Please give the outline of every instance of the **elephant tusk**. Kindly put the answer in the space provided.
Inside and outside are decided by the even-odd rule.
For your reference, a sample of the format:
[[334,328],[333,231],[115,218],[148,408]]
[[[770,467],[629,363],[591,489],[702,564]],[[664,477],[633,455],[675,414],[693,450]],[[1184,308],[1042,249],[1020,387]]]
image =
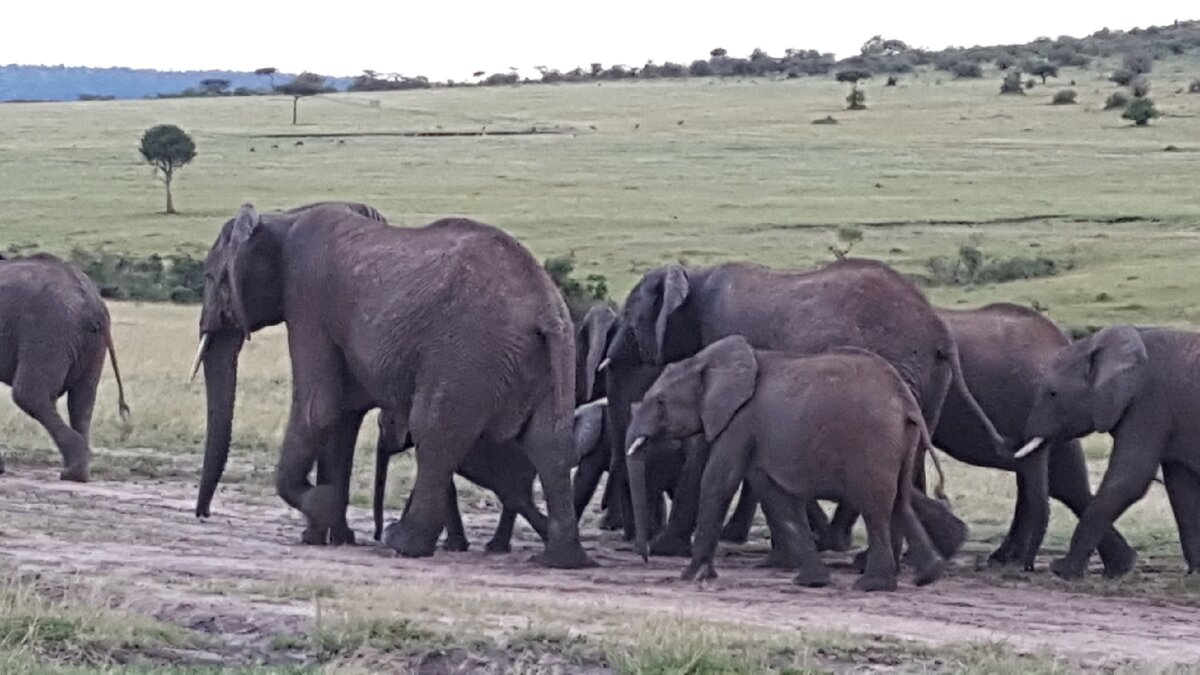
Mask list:
[[627,451],[627,456],[633,456],[645,443],[648,438],[644,436],[640,436],[631,444]]
[[596,400],[577,406],[574,412],[574,416],[577,417],[582,414],[593,408],[600,407],[606,407],[608,404],[608,397],[603,397]]
[[611,364],[611,357],[607,357],[601,361],[597,368],[597,372],[602,372],[606,370]]
[[193,362],[188,380],[188,385],[193,382],[201,366],[207,348],[211,338],[211,333],[204,333],[201,338],[198,349]]
[[1045,438],[1041,437],[1035,437],[1020,449],[1013,455],[1014,459],[1021,459],[1036,451],[1045,442]]

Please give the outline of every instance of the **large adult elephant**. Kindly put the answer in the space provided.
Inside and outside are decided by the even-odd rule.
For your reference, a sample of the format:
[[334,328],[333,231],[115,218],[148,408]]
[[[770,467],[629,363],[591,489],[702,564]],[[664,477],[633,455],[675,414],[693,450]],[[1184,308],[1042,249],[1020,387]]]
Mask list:
[[[995,303],[974,310],[937,309],[959,349],[964,379],[975,398],[1001,435],[1023,439],[1042,375],[1070,340],[1055,324],[1032,309],[1009,303]],[[1032,456],[1022,459],[998,456],[989,446],[987,431],[971,412],[971,404],[953,389],[947,396],[932,440],[935,446],[961,462],[1016,473],[1017,497],[1013,521],[1001,545],[990,555],[990,561],[1001,564],[1021,563],[1026,570],[1032,570],[1050,519],[1049,496],[1059,500],[1077,516],[1082,516],[1092,498],[1085,457],[1078,438],[1054,438]],[[1107,575],[1118,576],[1130,570],[1137,556],[1116,530],[1109,527],[1098,545]],[[854,518],[836,517],[828,538],[836,548],[849,541]]]
[[[222,228],[205,261],[206,282],[197,359],[205,369],[209,429],[196,515],[205,516],[228,454],[239,351],[251,332],[286,322],[292,371],[292,402],[276,474],[276,489],[285,502],[303,512],[309,524],[302,539],[309,543],[348,543],[354,540],[345,518],[355,441],[365,412],[378,406],[406,425],[417,446],[417,471],[410,510],[384,534],[387,544],[405,556],[432,555],[446,518],[445,487],[471,447],[481,438],[518,444],[539,471],[549,513],[549,539],[540,560],[555,567],[579,567],[590,563],[579,541],[570,487],[574,347],[567,308],[548,275],[525,248],[499,229],[465,219],[445,219],[419,228],[392,228],[363,205],[323,204],[264,217],[248,204]],[[318,464],[318,486],[310,485],[307,474]]]
[[[810,354],[841,346],[859,347],[875,352],[893,365],[914,393],[928,428],[935,428],[948,389],[957,389],[987,432],[991,449],[1000,456],[1010,454],[1009,443],[997,433],[963,381],[957,348],[947,328],[917,286],[881,262],[847,258],[808,272],[782,272],[743,262],[689,270],[675,264],[647,272],[630,293],[623,308],[621,326],[609,347],[608,384],[615,454],[622,454],[629,421],[629,405],[641,398],[664,364],[685,358],[723,337],[741,333],[753,347]],[[684,553],[693,528],[702,460],[686,468],[670,518],[655,547],[667,552]],[[647,451],[626,459],[639,548],[645,551],[647,508],[644,491]]]
[[[109,355],[118,387],[118,407],[123,421],[128,422],[128,411],[112,339],[110,315],[96,285],[74,266],[50,254],[38,254],[9,260],[0,254],[0,382],[11,386],[13,402],[47,431],[62,455],[64,467],[60,479],[81,482],[88,481],[91,452],[89,435],[97,388],[104,366],[105,354]],[[56,401],[66,394],[69,423],[57,412]],[[5,471],[0,457],[0,475]]]

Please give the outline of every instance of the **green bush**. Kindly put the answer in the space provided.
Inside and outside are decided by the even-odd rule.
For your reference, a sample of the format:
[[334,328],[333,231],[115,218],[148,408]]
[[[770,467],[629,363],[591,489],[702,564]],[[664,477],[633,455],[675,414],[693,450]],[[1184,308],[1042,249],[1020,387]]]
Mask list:
[[1000,91],[1001,95],[1024,95],[1025,93],[1022,83],[1022,75],[1020,71],[1010,71],[1004,77]]
[[855,85],[846,99],[848,105],[847,109],[852,111],[863,110],[867,107],[865,103],[866,98],[865,93]]
[[582,280],[572,277],[576,264],[572,256],[546,258],[543,266],[561,292],[573,317],[580,317],[591,306],[599,302],[611,304],[606,277],[598,274],[590,274]]
[[102,296],[109,299],[161,302],[169,301],[186,304],[199,302],[204,294],[203,260],[182,252],[164,256],[155,254],[145,257],[135,257],[104,251],[96,253],[74,248],[68,259],[96,283]]
[[1052,99],[1052,104],[1057,105],[1062,105],[1075,104],[1077,101],[1077,94],[1074,90],[1068,89],[1056,91]]
[[929,285],[958,286],[997,283],[1054,276],[1064,269],[1073,269],[1073,262],[1062,264],[1050,258],[1018,256],[1007,258],[991,258],[984,255],[976,246],[966,244],[960,247],[957,257],[945,256],[936,256],[929,259],[926,264],[928,275],[920,279]]
[[1160,117],[1161,113],[1155,108],[1151,99],[1147,98],[1137,98],[1127,107],[1122,116],[1125,119],[1133,121],[1136,126],[1147,126],[1152,119]]
[[951,67],[951,71],[957,78],[978,78],[982,77],[982,68],[978,63],[964,62],[958,62]]

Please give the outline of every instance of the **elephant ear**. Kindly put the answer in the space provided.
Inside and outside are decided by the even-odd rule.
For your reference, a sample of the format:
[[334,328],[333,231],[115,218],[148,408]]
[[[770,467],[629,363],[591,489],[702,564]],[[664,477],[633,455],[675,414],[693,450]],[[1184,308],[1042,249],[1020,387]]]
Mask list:
[[1104,329],[1094,336],[1090,352],[1089,377],[1092,394],[1092,416],[1095,429],[1100,432],[1108,432],[1116,426],[1143,382],[1149,357],[1144,343],[1138,331],[1133,326],[1121,325]]
[[728,425],[736,413],[754,395],[758,370],[758,364],[753,349],[743,336],[731,336],[714,343],[697,356],[703,363],[702,373],[701,420],[706,440],[712,442]]
[[577,408],[575,412],[573,434],[576,460],[579,460],[593,452],[597,447],[604,425],[604,406],[589,404]]
[[606,306],[598,306],[591,309],[584,318],[581,329],[583,333],[581,342],[586,343],[585,374],[585,397],[590,400],[595,394],[595,385],[600,363],[605,357],[607,350],[610,332],[616,320],[616,314],[612,309]]
[[251,239],[261,226],[263,220],[252,204],[247,203],[242,206],[233,224],[228,241],[230,294],[233,311],[243,330],[248,334],[252,331],[248,299],[251,292],[249,282],[254,271],[251,253],[252,248]]
[[680,265],[670,265],[665,268],[662,284],[661,299],[661,308],[655,323],[655,336],[657,347],[657,362],[660,366],[664,361],[666,334],[667,325],[670,315],[679,309],[685,302],[690,291],[690,286],[686,271]]

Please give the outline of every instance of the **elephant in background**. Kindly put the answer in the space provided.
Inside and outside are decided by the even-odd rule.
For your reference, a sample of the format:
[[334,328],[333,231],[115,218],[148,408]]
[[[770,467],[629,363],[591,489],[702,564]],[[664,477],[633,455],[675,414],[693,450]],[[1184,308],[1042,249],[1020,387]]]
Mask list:
[[[526,249],[500,229],[465,219],[444,219],[423,227],[393,228],[365,205],[326,203],[278,214],[260,214],[248,203],[222,229],[205,260],[205,287],[197,362],[204,366],[208,409],[206,448],[196,514],[205,517],[228,455],[239,352],[250,333],[286,322],[292,371],[292,403],[276,473],[276,490],[287,504],[302,511],[309,523],[302,540],[308,543],[352,543],[354,536],[345,519],[355,442],[365,413],[376,406],[407,424],[395,437],[411,436],[417,449],[417,473],[408,511],[384,532],[385,542],[404,556],[432,555],[447,518],[445,494],[454,472],[479,439],[515,444],[532,462],[542,483],[548,510],[548,541],[539,561],[559,568],[591,565],[580,543],[571,497],[574,347],[568,310],[549,276]],[[314,463],[318,466],[317,486],[307,479]]]
[[[110,314],[95,284],[77,268],[55,256],[43,253],[17,258],[0,257],[0,382],[11,386],[13,402],[47,431],[63,457],[62,480],[87,482],[91,459],[90,430],[98,386],[107,353],[118,387],[118,410],[124,424],[129,425],[129,412],[112,337]],[[56,401],[66,394],[69,424],[56,409]],[[0,475],[6,470],[0,457]]]
[[[917,497],[912,475],[916,453],[930,443],[921,410],[906,384],[886,361],[866,350],[840,347],[811,357],[755,350],[739,335],[717,340],[689,358],[667,365],[640,403],[633,406],[627,440],[632,458],[648,440],[702,435],[711,446],[702,477],[695,549],[683,578],[715,578],[714,557],[723,518],[740,483],[747,477],[762,502],[773,540],[772,564],[800,568],[794,583],[807,586],[826,586],[831,579],[819,556],[802,505],[818,497],[842,499],[864,513],[870,541],[864,573],[854,585],[864,591],[895,590],[901,541],[908,539],[918,586],[930,583],[941,576],[945,564],[913,510],[911,500]],[[958,531],[958,546],[966,537],[966,525],[943,507],[939,527]]]
[[1118,324],[1061,348],[1041,377],[1026,428],[1027,437],[1052,443],[1079,438],[1094,432],[1111,434],[1114,442],[1107,469],[1095,495],[1085,509],[1073,533],[1067,554],[1050,564],[1054,575],[1070,579],[1083,576],[1092,552],[1112,531],[1113,522],[1146,493],[1160,467],[1176,522],[1189,575],[1200,570],[1200,388],[1200,334],[1163,328],[1141,328]]
[[[627,437],[630,405],[641,398],[664,365],[692,355],[720,338],[741,333],[754,348],[812,354],[843,345],[874,351],[891,364],[914,393],[928,429],[936,427],[947,392],[953,388],[961,394],[984,429],[993,452],[1006,457],[1011,455],[1011,443],[998,434],[963,380],[957,345],[923,293],[906,278],[880,262],[847,258],[808,272],[782,272],[743,262],[689,270],[675,264],[647,272],[630,293],[623,308],[618,330],[609,347],[608,389],[614,441]],[[655,541],[654,551],[685,552],[694,524],[701,472],[689,465],[685,472],[666,528]],[[645,480],[647,451],[626,461],[631,486]],[[648,504],[637,504],[637,489],[631,490],[635,520],[648,521]],[[636,523],[639,550],[645,549],[647,527]]]

